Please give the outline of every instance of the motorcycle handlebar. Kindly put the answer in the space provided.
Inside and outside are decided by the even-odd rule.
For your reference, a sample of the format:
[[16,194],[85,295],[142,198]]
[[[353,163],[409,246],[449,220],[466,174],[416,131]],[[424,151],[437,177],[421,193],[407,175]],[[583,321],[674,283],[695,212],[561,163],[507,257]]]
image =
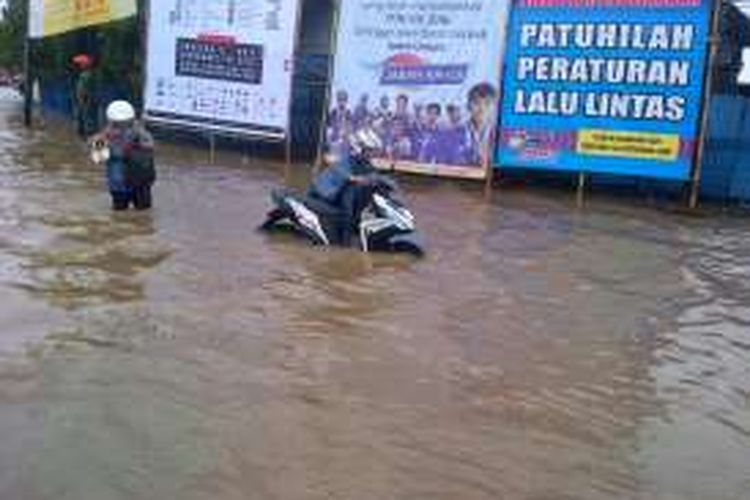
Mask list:
[[375,189],[379,189],[390,192],[392,191],[396,191],[398,187],[396,182],[391,178],[387,176],[380,174],[375,173],[368,176],[370,185]]

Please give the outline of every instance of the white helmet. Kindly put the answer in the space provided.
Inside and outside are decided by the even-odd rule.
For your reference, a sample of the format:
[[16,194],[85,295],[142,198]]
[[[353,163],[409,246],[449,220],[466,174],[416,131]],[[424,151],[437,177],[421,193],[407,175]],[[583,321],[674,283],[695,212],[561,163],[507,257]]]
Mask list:
[[371,128],[367,127],[359,130],[352,134],[349,139],[349,145],[352,152],[356,155],[366,153],[370,153],[381,150],[383,147],[382,141],[376,132]]
[[115,123],[129,122],[135,119],[135,111],[132,105],[126,101],[122,100],[117,100],[109,104],[106,111],[106,116],[108,121]]

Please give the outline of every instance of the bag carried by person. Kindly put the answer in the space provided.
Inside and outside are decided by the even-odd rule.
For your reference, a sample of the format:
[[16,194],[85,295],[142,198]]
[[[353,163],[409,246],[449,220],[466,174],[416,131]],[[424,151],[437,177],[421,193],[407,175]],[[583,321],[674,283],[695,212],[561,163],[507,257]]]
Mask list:
[[137,188],[153,184],[156,179],[156,173],[153,150],[137,147],[132,149],[126,157],[125,166],[125,182],[127,186]]
[[110,150],[108,145],[102,141],[99,141],[91,146],[90,153],[90,157],[93,163],[98,165],[106,163],[110,157]]

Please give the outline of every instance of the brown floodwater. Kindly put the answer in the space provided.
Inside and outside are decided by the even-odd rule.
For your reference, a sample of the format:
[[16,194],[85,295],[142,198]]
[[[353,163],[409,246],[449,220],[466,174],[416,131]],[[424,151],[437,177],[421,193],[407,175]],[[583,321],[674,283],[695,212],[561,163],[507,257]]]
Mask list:
[[[49,120],[43,129],[27,132],[20,125],[19,104],[4,94],[0,99],[0,496],[1,500],[300,499],[586,500],[590,499],[737,500],[750,498],[750,221],[725,215],[687,216],[596,196],[585,209],[576,210],[571,193],[508,189],[485,201],[479,185],[407,179],[404,188],[431,249],[424,260],[313,248],[288,237],[271,238],[254,230],[268,208],[268,191],[284,179],[282,168],[222,152],[213,166],[201,148],[161,144],[155,209],[150,213],[111,214],[100,168],[89,165],[67,125]],[[293,176],[303,183],[303,168]]]

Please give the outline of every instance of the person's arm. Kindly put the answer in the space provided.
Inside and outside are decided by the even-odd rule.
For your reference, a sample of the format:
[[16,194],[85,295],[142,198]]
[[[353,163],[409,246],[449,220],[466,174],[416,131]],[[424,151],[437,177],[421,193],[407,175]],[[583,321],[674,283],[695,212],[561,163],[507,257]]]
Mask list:
[[375,167],[370,159],[360,158],[352,160],[349,172],[350,183],[358,184],[366,184],[371,182],[373,175],[377,174],[378,171]]
[[369,178],[367,176],[363,175],[353,175],[348,178],[348,180],[351,184],[358,185],[364,185],[368,183],[369,182]]
[[372,183],[377,174],[375,170],[364,173],[351,174],[348,178],[349,183],[356,185],[367,185]]
[[108,136],[111,130],[111,125],[107,124],[102,130],[96,133],[89,138],[88,142],[90,147],[94,147],[101,143],[108,143]]

